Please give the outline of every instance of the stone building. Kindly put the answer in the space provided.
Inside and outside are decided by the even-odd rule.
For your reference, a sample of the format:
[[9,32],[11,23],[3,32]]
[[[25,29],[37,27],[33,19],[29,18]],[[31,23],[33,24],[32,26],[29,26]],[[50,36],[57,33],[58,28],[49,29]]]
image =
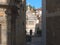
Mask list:
[[42,30],[42,8],[38,8],[37,10],[36,8],[36,15],[38,19],[39,24],[38,22],[37,24],[40,30],[41,28]]
[[0,0],[0,45],[25,45],[25,28],[26,30],[25,25],[25,18],[26,20],[25,15],[26,17],[25,12],[25,4],[26,4],[25,0]]
[[35,27],[38,22],[38,20],[34,10],[33,11],[33,7],[32,9],[28,4],[26,14],[26,29],[28,36],[30,34],[30,30],[32,30],[32,35],[35,35],[36,32]]
[[0,44],[2,45],[6,45],[7,41],[7,21],[5,11],[7,9],[3,8],[0,8]]
[[[59,35],[60,35],[60,5],[59,5],[60,4],[59,2],[60,2],[60,0],[47,0],[47,4],[46,4],[47,6],[46,6],[47,14],[46,14],[46,45],[60,45],[60,36]],[[48,4],[48,5],[47,4]]]
[[41,25],[42,17],[41,19],[42,15],[42,9],[40,8],[34,9],[32,6],[28,5],[27,4],[26,16],[26,28],[27,34],[29,34],[31,29],[32,31],[32,35],[35,35],[36,34],[38,29],[37,28],[41,29]]

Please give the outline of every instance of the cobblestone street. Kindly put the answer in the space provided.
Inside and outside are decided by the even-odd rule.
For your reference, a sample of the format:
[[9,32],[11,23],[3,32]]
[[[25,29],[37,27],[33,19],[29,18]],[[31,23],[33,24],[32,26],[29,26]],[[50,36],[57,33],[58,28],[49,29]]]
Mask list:
[[31,42],[27,42],[27,45],[41,45],[41,37],[32,37],[32,41]]

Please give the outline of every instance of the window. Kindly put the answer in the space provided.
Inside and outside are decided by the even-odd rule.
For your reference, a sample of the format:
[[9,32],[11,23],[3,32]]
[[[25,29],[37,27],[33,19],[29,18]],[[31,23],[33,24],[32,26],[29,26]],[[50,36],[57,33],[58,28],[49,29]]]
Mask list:
[[29,25],[34,25],[34,21],[29,21]]

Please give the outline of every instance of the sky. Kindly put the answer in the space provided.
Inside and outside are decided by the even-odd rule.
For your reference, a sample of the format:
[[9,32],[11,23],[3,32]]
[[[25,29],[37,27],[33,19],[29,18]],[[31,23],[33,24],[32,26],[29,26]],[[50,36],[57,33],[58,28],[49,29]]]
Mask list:
[[26,0],[26,4],[30,4],[32,6],[36,8],[41,8],[42,6],[42,0]]

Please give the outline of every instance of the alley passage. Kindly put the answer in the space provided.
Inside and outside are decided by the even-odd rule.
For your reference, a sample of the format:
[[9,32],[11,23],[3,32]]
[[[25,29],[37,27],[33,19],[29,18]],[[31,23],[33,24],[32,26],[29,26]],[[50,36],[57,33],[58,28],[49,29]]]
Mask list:
[[27,42],[27,45],[41,45],[41,37],[32,37],[32,41],[31,42]]

